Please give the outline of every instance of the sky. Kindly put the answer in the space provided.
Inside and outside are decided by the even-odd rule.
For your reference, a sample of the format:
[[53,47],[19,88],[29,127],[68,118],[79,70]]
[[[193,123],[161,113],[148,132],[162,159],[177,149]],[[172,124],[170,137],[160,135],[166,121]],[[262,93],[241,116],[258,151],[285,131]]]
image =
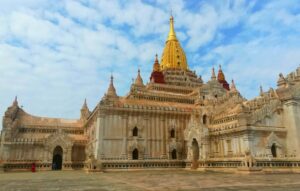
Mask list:
[[191,0],[187,1],[181,0],[64,0],[58,1],[48,0],[0,0],[0,112],[3,117],[6,108],[12,104],[14,97],[18,96],[19,105],[27,112],[33,115],[64,118],[79,118],[81,106],[86,98],[91,111],[101,99],[108,87],[110,75],[114,75],[114,82],[118,95],[125,96],[129,91],[132,80],[136,75],[139,67],[144,81],[148,83],[156,52],[160,58],[169,30],[169,21],[171,9],[174,17],[176,34],[186,54],[190,70],[195,70],[197,74],[202,76],[205,83],[210,79],[212,66],[216,68],[221,65],[228,83],[233,78],[238,89],[245,98],[251,99],[259,94],[259,86],[262,85],[265,91],[271,87],[275,88],[279,73],[287,74],[297,68],[300,64],[300,0]]

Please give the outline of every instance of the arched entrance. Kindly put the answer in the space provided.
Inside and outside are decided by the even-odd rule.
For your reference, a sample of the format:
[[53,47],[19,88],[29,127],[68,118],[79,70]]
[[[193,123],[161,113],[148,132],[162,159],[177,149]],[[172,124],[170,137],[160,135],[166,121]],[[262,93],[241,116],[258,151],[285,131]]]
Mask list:
[[172,159],[177,159],[177,153],[176,149],[173,149],[172,152]]
[[199,146],[197,141],[194,137],[192,144],[192,149],[193,157],[193,161],[198,161],[199,159]]
[[274,158],[277,157],[277,150],[276,145],[274,142],[271,147],[271,151],[272,155]]
[[134,149],[132,153],[132,159],[134,160],[138,160],[138,154],[139,156],[138,149]]
[[198,168],[199,152],[199,148],[197,140],[194,138],[193,137],[192,146],[192,164],[191,168],[193,169],[197,169]]
[[61,146],[56,146],[53,152],[52,170],[61,170],[62,168],[63,154],[63,150]]

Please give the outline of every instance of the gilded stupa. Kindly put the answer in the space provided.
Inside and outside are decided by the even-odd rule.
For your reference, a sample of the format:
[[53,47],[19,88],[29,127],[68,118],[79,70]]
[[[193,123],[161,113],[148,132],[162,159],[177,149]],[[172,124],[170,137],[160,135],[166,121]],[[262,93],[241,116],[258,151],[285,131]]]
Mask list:
[[172,15],[170,18],[170,28],[167,40],[165,44],[165,49],[164,47],[163,53],[161,59],[161,70],[164,70],[170,68],[174,68],[178,69],[187,70],[188,68],[187,60],[186,57],[185,53],[180,44],[180,43],[177,38],[176,35],[174,28],[174,19]]

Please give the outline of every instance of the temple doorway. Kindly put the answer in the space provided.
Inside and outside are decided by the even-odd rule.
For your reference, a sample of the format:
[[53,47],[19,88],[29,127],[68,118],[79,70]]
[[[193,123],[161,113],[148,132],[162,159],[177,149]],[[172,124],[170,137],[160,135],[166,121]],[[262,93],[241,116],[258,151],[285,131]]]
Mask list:
[[192,142],[192,156],[193,154],[192,159],[192,164],[191,168],[193,169],[197,169],[199,164],[198,165],[199,155],[199,146],[197,140],[194,138]]
[[172,154],[172,159],[177,159],[177,153],[176,149],[173,149]]
[[271,152],[273,157],[276,158],[277,156],[277,150],[276,145],[274,142],[271,147]]
[[138,149],[134,149],[132,153],[132,159],[134,160],[138,160],[138,154],[139,156]]
[[62,168],[63,155],[63,151],[62,147],[58,146],[56,147],[55,148],[53,152],[52,170],[61,170]]

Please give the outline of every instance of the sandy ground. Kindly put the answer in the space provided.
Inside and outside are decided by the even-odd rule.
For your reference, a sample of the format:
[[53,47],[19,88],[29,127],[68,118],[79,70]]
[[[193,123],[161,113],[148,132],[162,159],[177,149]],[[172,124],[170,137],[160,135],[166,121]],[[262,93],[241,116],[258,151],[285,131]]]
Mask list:
[[161,190],[191,190],[195,191],[202,190],[230,191],[235,190],[252,191],[256,190],[279,191],[300,190],[300,174],[284,174],[252,175],[247,175],[220,173],[214,173],[190,171],[157,171],[154,170],[150,171],[113,172],[97,173],[86,173],[83,171],[55,171],[31,173],[30,172],[6,173],[0,173],[0,190],[7,191],[17,190],[20,191],[33,191],[37,190],[46,191],[56,191],[60,190],[69,191],[92,191],[97,190],[102,191],[128,190],[132,191],[143,190],[147,191],[148,190],[154,191]]

